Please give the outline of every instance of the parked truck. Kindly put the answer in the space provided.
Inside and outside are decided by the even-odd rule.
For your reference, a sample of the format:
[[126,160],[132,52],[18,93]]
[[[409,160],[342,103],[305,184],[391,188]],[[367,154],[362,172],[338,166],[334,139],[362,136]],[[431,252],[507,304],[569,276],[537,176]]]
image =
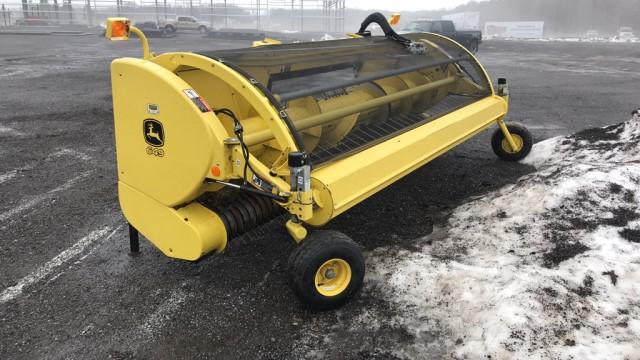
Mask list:
[[452,20],[418,20],[409,23],[403,31],[404,32],[426,32],[433,33],[445,36],[454,40],[461,44],[474,53],[477,52],[482,41],[482,32],[477,30],[457,30]]
[[200,21],[195,17],[191,16],[179,16],[175,19],[162,19],[158,21],[158,27],[166,30],[173,33],[179,30],[196,30],[202,33],[206,33],[209,29],[207,23]]
[[638,40],[639,39],[635,36],[632,28],[627,26],[624,26],[619,28],[618,32],[614,39],[615,40],[621,42],[633,42]]

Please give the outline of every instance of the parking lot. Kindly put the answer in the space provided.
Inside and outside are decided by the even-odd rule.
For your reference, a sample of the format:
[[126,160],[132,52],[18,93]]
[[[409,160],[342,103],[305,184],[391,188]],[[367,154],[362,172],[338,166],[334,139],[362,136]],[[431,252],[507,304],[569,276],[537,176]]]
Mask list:
[[[37,36],[1,35],[0,44],[0,278],[0,359],[177,358],[391,358],[390,346],[416,341],[402,325],[352,328],[369,311],[393,319],[396,310],[390,301],[371,296],[369,287],[343,309],[324,313],[310,312],[301,305],[287,286],[285,263],[293,242],[282,227],[275,223],[232,244],[224,254],[193,263],[168,259],[143,240],[141,256],[129,256],[126,224],[119,211],[112,122],[109,64],[116,57],[141,55],[138,42],[110,42],[97,36]],[[630,112],[640,106],[640,44],[564,43],[489,41],[481,45],[479,57],[493,77],[508,77],[512,96],[510,119],[524,122],[533,132],[537,141],[628,120]],[[346,233],[370,252],[388,245],[411,251],[422,238],[444,222],[452,209],[510,183],[533,170],[532,166],[499,162],[491,151],[488,134],[483,134],[412,174],[333,221],[329,227]],[[195,34],[168,39],[150,39],[153,52],[249,47],[250,42],[204,39]],[[452,352],[447,344],[425,357],[438,358]],[[431,342],[449,344],[446,333],[434,333]],[[388,253],[392,262],[397,253]],[[326,342],[325,336],[338,341]]]

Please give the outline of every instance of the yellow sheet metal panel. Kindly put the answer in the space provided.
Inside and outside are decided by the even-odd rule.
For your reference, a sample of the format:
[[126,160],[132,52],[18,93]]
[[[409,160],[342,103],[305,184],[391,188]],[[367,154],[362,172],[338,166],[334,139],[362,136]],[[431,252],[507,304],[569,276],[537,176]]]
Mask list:
[[[264,120],[267,127],[270,128],[278,142],[284,148],[288,148],[295,152],[297,148],[288,129],[282,120],[280,119],[276,110],[270,103],[266,97],[247,79],[224,64],[207,57],[201,55],[190,53],[165,53],[154,58],[152,61],[158,64],[173,72],[184,70],[199,69],[212,75],[218,78],[229,86],[234,92],[233,96],[240,97],[245,100],[248,105],[259,116]],[[193,86],[211,86],[204,82],[198,82]]]
[[116,146],[119,180],[135,188],[165,205],[172,206],[183,204],[193,199],[199,192],[212,165],[217,165],[223,170],[227,161],[223,142],[228,134],[213,112],[198,108],[194,100],[190,85],[166,69],[151,62],[137,59],[119,59],[112,63],[112,77]]
[[[328,189],[332,197],[334,210],[331,216],[335,217],[387,186],[489,126],[506,114],[506,102],[501,97],[491,96],[449,114],[443,117],[344,159],[332,162],[312,172],[312,177]],[[319,212],[312,222],[320,225],[330,219],[319,219]],[[328,214],[325,210],[322,214]]]
[[175,258],[193,261],[212,251],[221,251],[225,248],[227,240],[226,230],[218,215],[196,202],[190,204],[177,210],[163,205],[123,182],[119,182],[118,185],[120,205],[127,220],[142,234],[167,256]]

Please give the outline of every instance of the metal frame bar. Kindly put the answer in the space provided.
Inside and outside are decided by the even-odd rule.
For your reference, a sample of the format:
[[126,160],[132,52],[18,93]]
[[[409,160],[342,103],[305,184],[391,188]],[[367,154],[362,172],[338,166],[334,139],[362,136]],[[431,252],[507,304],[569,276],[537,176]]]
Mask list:
[[[453,76],[444,79],[387,95],[357,104],[348,106],[329,112],[309,117],[295,122],[295,127],[296,131],[300,131],[327,123],[355,113],[380,106],[430,90],[455,83],[458,77]],[[258,144],[273,138],[273,135],[269,129],[266,129],[261,131],[245,135],[244,139],[246,144],[250,146]]]
[[276,94],[275,97],[281,102],[286,102],[295,99],[343,88],[362,84],[386,78],[429,68],[456,63],[469,59],[468,55],[461,57],[443,60],[439,61],[416,65],[378,73],[351,80],[338,84],[333,84],[280,94]]

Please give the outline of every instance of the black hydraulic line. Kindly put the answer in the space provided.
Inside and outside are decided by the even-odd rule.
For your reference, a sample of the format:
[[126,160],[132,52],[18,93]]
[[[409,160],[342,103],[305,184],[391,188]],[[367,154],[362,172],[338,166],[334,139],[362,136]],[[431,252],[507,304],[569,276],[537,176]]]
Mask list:
[[369,25],[373,23],[378,24],[383,31],[386,37],[390,39],[398,42],[408,47],[412,41],[396,33],[393,29],[384,15],[378,12],[376,12],[367,16],[361,24],[361,26],[357,34],[363,36],[371,36],[370,32],[366,30]]
[[279,202],[285,203],[289,200],[284,197],[268,192],[259,190],[247,185],[241,184],[237,184],[216,180],[208,180],[225,186],[226,186],[240,190],[263,196]]
[[359,78],[343,82],[339,84],[332,84],[296,91],[286,93],[279,95],[279,100],[283,103],[292,100],[329,91],[335,90],[383,79],[389,77],[396,76],[424,69],[455,63],[469,59],[467,55],[462,57],[454,58],[428,63],[415,65],[398,69],[382,72]]
[[300,134],[284,109],[282,105],[273,95],[269,89],[265,85],[258,81],[250,74],[240,67],[235,64],[220,58],[212,58],[212,59],[224,64],[244,77],[254,86],[259,89],[277,111],[279,116],[285,123],[290,132],[299,151],[305,151],[303,140]]

